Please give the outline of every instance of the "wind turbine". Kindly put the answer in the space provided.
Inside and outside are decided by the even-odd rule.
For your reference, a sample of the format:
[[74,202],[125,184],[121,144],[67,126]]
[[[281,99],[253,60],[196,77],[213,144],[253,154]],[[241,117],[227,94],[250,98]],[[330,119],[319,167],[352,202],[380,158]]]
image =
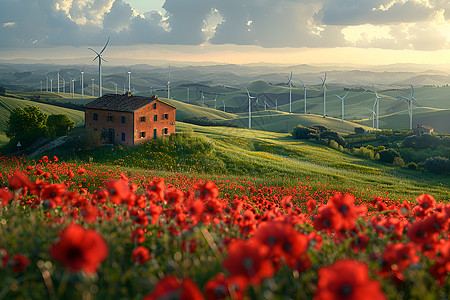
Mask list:
[[324,78],[320,78],[322,82],[323,98],[324,103],[323,110],[323,118],[327,117],[326,116],[326,83],[327,75],[325,71],[325,75]]
[[60,92],[60,71],[58,67],[57,76],[57,87],[58,85],[57,90],[58,95]]
[[53,92],[52,87],[52,83],[53,79],[51,76],[50,81],[50,91]]
[[251,129],[251,99],[257,99],[257,97],[254,97],[250,96],[250,94],[247,88],[246,89],[248,95],[249,111],[249,124],[248,128]]
[[169,67],[169,73],[167,85],[168,91],[168,99],[170,99],[170,64]]
[[46,92],[48,92],[48,82],[49,78],[46,74]]
[[277,112],[278,110],[278,97],[276,97],[274,101],[275,101],[275,108]]
[[204,107],[204,103],[205,99],[203,91],[201,91],[201,97],[202,103],[202,107]]
[[412,130],[412,119],[413,115],[412,104],[412,100],[414,100],[419,104],[420,104],[414,97],[414,89],[412,85],[411,84],[411,89],[412,89],[411,93],[411,97],[409,98],[404,97],[402,96],[398,96],[398,97],[403,99],[406,100],[406,101],[408,105],[408,111],[410,119],[410,128],[408,129]]
[[81,74],[81,90],[82,98],[84,98],[84,70],[85,66],[83,66],[82,70],[81,68],[81,71],[77,65],[76,66],[78,70],[78,72],[79,70]]
[[379,98],[380,100],[381,96],[379,96],[374,86],[374,84],[372,84],[376,98],[373,110],[375,111],[375,104],[376,106],[376,128],[378,131],[379,127]]
[[292,109],[291,105],[292,101],[292,95],[291,91],[292,85],[292,78],[293,74],[291,70],[290,76],[284,76],[288,79],[289,91],[289,113],[292,113]]
[[347,95],[348,95],[349,91],[342,97],[341,97],[336,94],[334,95],[337,97],[341,100],[342,104],[342,123],[344,120],[344,100]]
[[214,101],[214,109],[217,109],[216,103],[217,101],[217,93],[216,93]]
[[306,115],[307,111],[307,98],[306,94],[307,88],[303,81],[300,80],[300,81],[302,84],[304,88],[304,112]]
[[128,75],[128,92],[132,93],[131,92],[131,70],[132,66],[131,65],[129,69],[127,69],[124,65],[123,68],[124,68]]
[[270,106],[266,101],[265,99],[264,101],[264,110],[267,111],[267,107],[271,107]]
[[223,111],[226,112],[226,108],[224,100],[222,100],[223,102]]
[[187,101],[189,104],[190,98],[190,89],[188,86],[187,91]]
[[108,62],[102,58],[102,54],[106,48],[109,42],[110,38],[108,36],[108,39],[105,45],[102,50],[98,53],[98,52],[91,48],[88,48],[98,55],[93,59],[94,62],[97,58],[98,59],[99,67],[99,97],[102,97],[102,79],[101,68],[101,64],[102,60],[106,62]]
[[118,84],[117,83],[113,83],[115,87],[115,94],[119,93],[118,92]]
[[372,127],[374,131],[375,128],[375,116],[376,114],[374,110],[372,109],[368,109],[372,114],[372,124],[373,122]]

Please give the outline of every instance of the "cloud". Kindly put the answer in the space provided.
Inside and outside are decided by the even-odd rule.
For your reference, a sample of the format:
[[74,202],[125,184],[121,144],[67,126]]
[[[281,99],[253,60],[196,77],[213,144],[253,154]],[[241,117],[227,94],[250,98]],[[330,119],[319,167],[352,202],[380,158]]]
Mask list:
[[[111,36],[111,45],[158,44],[189,45],[223,44],[256,45],[268,48],[279,47],[342,47],[346,46],[430,50],[446,48],[448,44],[447,38],[436,28],[437,24],[450,24],[450,3],[446,0],[245,0],[166,0],[163,6],[165,14],[160,11],[152,11],[139,13],[125,0],[1,0],[0,5],[0,37],[2,41],[0,48],[23,47],[68,46],[102,46],[107,37]],[[348,34],[365,25],[384,27],[387,33],[379,34],[368,34],[361,30],[353,37]]]
[[435,12],[434,8],[421,1],[417,2],[413,0],[333,0],[326,3],[319,14],[321,22],[326,25],[350,25],[373,24],[390,24],[418,22],[430,19]]

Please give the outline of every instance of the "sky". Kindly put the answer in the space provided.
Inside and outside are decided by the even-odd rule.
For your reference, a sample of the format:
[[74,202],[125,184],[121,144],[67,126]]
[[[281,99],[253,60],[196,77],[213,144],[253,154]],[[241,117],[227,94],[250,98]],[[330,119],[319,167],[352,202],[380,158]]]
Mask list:
[[244,63],[317,64],[350,64],[377,65],[399,63],[438,64],[450,64],[450,1],[446,0],[1,0],[0,5],[0,59],[28,58],[43,59],[88,57],[93,55],[88,46],[100,51],[110,36],[110,42],[103,55],[116,60],[130,58],[143,60],[166,60],[190,62]]

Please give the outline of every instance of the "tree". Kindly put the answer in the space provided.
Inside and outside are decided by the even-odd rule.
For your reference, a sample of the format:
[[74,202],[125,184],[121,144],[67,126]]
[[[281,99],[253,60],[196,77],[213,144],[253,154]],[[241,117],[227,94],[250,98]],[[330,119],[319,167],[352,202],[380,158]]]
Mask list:
[[55,114],[57,115],[52,115],[48,116],[46,124],[48,130],[48,134],[52,136],[53,137],[67,135],[69,131],[73,128],[74,124],[74,123],[67,115],[61,114]]
[[400,157],[400,153],[392,149],[388,149],[379,152],[380,160],[386,162],[390,163],[394,163],[395,159],[395,158]]
[[20,138],[23,145],[30,144],[34,141],[41,137],[46,136],[47,130],[46,124],[48,116],[42,112],[41,112],[39,108],[35,106],[27,106],[23,108],[19,107],[13,109],[10,115],[8,122],[6,133],[7,137],[11,138]]
[[317,131],[314,129],[304,127],[300,125],[298,125],[291,131],[291,135],[296,139],[317,139]]

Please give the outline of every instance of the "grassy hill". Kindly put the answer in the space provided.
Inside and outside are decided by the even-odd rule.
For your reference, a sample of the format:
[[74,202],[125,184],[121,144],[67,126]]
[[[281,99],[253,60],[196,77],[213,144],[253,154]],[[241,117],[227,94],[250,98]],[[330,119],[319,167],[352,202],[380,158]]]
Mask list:
[[[29,105],[33,105],[39,107],[41,111],[47,114],[66,114],[69,118],[75,122],[75,126],[84,125],[84,112],[71,109],[67,108],[58,107],[53,105],[40,103],[28,100],[21,99],[5,96],[0,96],[0,131],[4,131],[6,129],[7,123],[10,113],[14,108],[19,107],[24,107]],[[19,97],[21,95],[14,94],[15,97]]]
[[[162,176],[168,171],[198,176],[204,178],[216,178],[217,176],[244,177],[267,186],[287,185],[285,186],[307,185],[353,193],[365,201],[370,201],[373,195],[382,195],[392,199],[414,199],[422,193],[429,193],[438,199],[446,200],[450,192],[450,183],[446,175],[439,175],[401,168],[392,164],[386,164],[349,155],[309,141],[293,139],[289,134],[229,127],[205,127],[177,122],[176,127],[177,132],[191,132],[192,137],[170,140],[166,138],[134,147],[106,147],[85,153],[75,152],[68,154],[71,150],[55,149],[42,155],[55,155],[71,162],[79,162],[89,159],[102,168],[128,170],[135,173],[151,169],[158,170]],[[189,151],[179,150],[185,147],[191,149],[201,149],[194,146],[199,140],[208,145],[208,151],[190,155]]]

